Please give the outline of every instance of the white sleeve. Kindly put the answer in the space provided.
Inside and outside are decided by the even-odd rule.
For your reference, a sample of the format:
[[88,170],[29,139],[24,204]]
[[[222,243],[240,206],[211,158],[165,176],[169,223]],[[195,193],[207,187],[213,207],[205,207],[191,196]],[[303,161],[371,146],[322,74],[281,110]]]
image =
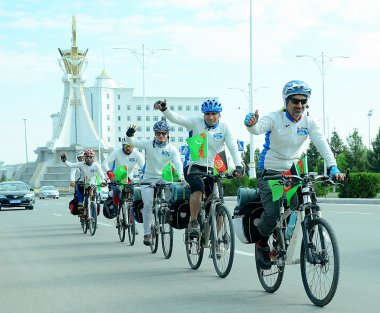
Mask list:
[[71,182],[75,182],[75,176],[77,169],[78,168],[71,168],[70,175],[70,180]]
[[181,180],[185,179],[184,178],[183,170],[183,166],[180,155],[178,149],[173,146],[172,145],[173,156],[172,161],[175,168],[178,173],[180,181]]
[[102,166],[103,170],[106,172],[108,172],[110,170],[109,165],[109,163],[115,160],[116,156],[116,151],[118,150],[115,150],[109,154],[107,158],[103,161]]
[[255,135],[259,135],[265,133],[273,128],[275,116],[271,113],[265,116],[264,116],[260,119],[258,121],[255,125],[251,127],[247,127],[247,130],[251,133]]
[[184,116],[174,112],[168,109],[166,109],[163,113],[162,111],[163,114],[169,121],[174,123],[185,127],[189,130],[191,130],[193,127],[193,120],[192,118],[188,116]]

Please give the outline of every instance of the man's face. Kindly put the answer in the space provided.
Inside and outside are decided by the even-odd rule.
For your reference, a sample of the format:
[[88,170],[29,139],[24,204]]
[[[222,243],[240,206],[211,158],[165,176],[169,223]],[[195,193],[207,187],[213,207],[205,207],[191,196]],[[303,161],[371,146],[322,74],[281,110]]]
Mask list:
[[123,146],[123,150],[125,154],[130,155],[133,150],[133,147],[131,145],[125,144]]
[[168,133],[164,131],[157,131],[159,132],[155,132],[155,136],[156,140],[157,140],[161,143],[163,143],[167,140],[168,136]]
[[209,126],[213,126],[218,122],[220,117],[219,113],[215,112],[207,112],[205,113],[204,114],[204,119]]
[[304,113],[307,101],[307,98],[303,95],[294,95],[287,98],[287,103],[286,108],[289,113],[293,118],[293,119],[297,121],[302,115]]
[[78,162],[83,162],[84,160],[84,158],[85,157],[81,156],[77,158]]
[[94,157],[92,156],[85,156],[84,158],[85,162],[87,165],[91,165],[94,161]]

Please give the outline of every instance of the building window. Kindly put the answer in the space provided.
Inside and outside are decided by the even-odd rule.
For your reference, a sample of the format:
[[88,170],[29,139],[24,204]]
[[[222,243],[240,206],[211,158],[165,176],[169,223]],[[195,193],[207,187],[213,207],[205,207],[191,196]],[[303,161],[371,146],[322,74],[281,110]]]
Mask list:
[[120,104],[119,106],[118,104],[118,110],[122,109],[121,108]]
[[147,140],[150,140],[150,137],[146,137]]
[[119,131],[121,131],[121,127],[119,125],[118,130]]
[[178,142],[183,142],[183,137],[179,137],[178,140]]
[[108,142],[111,142],[111,138],[109,136],[108,138]]
[[138,140],[142,140],[142,137],[137,137]]
[[136,110],[141,111],[141,105],[137,105],[136,108]]
[[110,108],[110,105],[108,103],[107,105],[107,110],[111,109]]
[[158,116],[154,116],[153,119],[153,121],[158,121]]
[[127,109],[128,111],[131,110],[131,106],[129,105],[127,105]]
[[137,126],[137,131],[141,132],[142,128],[141,126]]
[[111,130],[110,126],[107,126],[107,131],[110,132]]
[[107,121],[110,121],[110,115],[107,115]]
[[118,141],[121,142],[121,137],[118,137]]
[[107,93],[107,99],[109,99],[109,93]]
[[171,132],[174,132],[175,131],[175,127],[173,126],[171,126],[170,129]]
[[174,110],[174,105],[171,105],[170,108],[170,110]]
[[175,142],[175,137],[170,137],[170,141],[173,142]]
[[146,116],[146,121],[150,121],[150,116]]
[[179,105],[181,106],[178,106],[178,111],[182,111],[183,110],[183,106]]
[[178,131],[183,131],[183,127],[179,126],[181,127],[178,127]]
[[118,121],[121,121],[121,116],[118,116]]
[[117,97],[118,99],[119,101],[120,99],[120,95],[119,93]]
[[191,111],[191,106],[186,106],[186,111]]
[[199,111],[199,106],[194,106],[194,111]]
[[137,116],[137,121],[141,121],[142,120],[141,116]]
[[151,130],[149,125],[148,127],[147,125],[146,130],[148,132]]
[[131,121],[131,116],[127,116],[127,121]]
[[146,111],[149,111],[150,110],[150,106],[148,105],[146,105]]

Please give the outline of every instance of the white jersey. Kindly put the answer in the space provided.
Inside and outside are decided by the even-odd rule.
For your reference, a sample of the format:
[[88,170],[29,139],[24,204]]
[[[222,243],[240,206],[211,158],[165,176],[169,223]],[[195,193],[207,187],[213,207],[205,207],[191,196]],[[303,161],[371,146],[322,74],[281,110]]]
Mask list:
[[289,169],[293,163],[298,161],[302,152],[302,146],[309,137],[319,152],[325,160],[328,167],[336,165],[336,161],[325,137],[318,126],[313,119],[305,114],[298,121],[294,121],[287,111],[282,110],[277,112],[273,112],[259,119],[255,125],[247,128],[250,133],[257,135],[265,133],[265,140],[264,147],[261,153],[258,166],[259,169],[269,169],[279,171],[285,171]]
[[217,153],[221,152],[225,142],[230,152],[233,160],[236,166],[242,166],[241,156],[238,150],[237,141],[233,136],[227,124],[221,121],[216,125],[212,127],[207,127],[203,117],[195,117],[183,116],[167,109],[162,113],[169,121],[185,127],[193,133],[190,135],[198,135],[206,132],[208,140],[208,156],[207,158],[194,161],[190,159],[188,164],[192,163],[203,166],[213,167],[215,158]]
[[159,147],[158,145],[154,145],[153,140],[138,140],[132,137],[126,137],[128,143],[135,147],[145,150],[145,165],[142,172],[142,180],[144,181],[157,180],[162,178],[162,172],[165,166],[171,161],[180,178],[178,179],[184,179],[183,172],[183,167],[178,149],[169,143],[166,144],[165,147]]
[[101,181],[99,182],[104,182],[105,180],[104,174],[99,164],[95,162],[94,162],[90,165],[88,165],[84,162],[80,162],[72,163],[68,161],[64,162],[64,164],[71,168],[79,168],[82,172],[84,176],[84,180],[86,184],[96,185],[97,183],[96,178],[97,178]]
[[[125,154],[122,148],[115,150],[103,161],[102,167],[105,172],[111,171],[109,170],[114,171],[117,167],[122,166],[127,166],[129,180],[133,180],[133,171],[137,163],[142,170],[144,164],[144,160],[140,152],[135,149],[133,149],[130,155]],[[110,164],[112,164],[110,169]]]
[[[79,168],[71,168],[70,175],[70,181],[72,182],[79,181],[83,182],[84,177],[82,176],[84,176],[82,172]],[[76,177],[77,175],[78,179],[76,179]]]

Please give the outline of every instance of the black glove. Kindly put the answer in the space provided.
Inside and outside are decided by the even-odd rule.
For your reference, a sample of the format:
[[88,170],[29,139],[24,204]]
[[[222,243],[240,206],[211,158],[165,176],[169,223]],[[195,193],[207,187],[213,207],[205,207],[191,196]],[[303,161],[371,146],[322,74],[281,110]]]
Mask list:
[[159,104],[161,107],[160,111],[162,111],[162,112],[166,110],[167,108],[166,102],[160,101],[160,100],[158,101],[154,104]]
[[243,175],[244,174],[244,170],[242,166],[236,166],[236,168],[234,172],[235,172],[235,176],[237,174]]
[[66,162],[67,158],[68,157],[64,154],[59,157],[61,157],[61,161],[63,162]]
[[133,137],[136,130],[134,128],[130,127],[129,127],[126,133],[126,136],[129,137]]

